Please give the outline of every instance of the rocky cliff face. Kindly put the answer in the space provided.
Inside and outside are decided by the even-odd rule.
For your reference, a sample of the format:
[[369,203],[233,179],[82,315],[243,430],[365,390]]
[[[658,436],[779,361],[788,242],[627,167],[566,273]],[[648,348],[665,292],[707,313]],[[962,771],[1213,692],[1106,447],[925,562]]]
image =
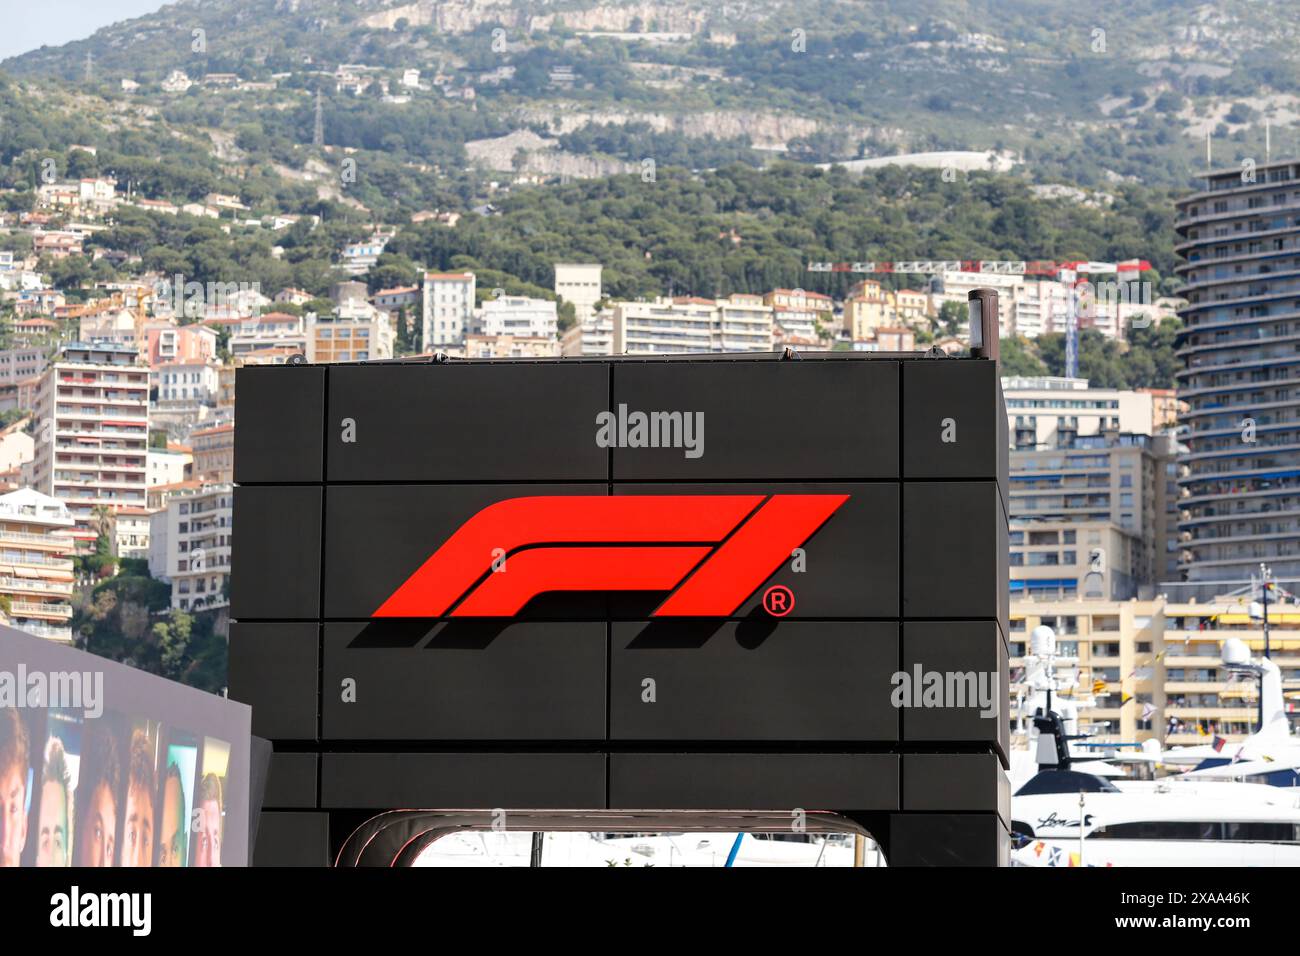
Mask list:
[[549,31],[556,23],[578,31],[696,33],[701,31],[709,19],[709,13],[698,4],[690,3],[641,2],[615,5],[594,3],[588,8],[552,13],[536,12],[509,0],[418,0],[376,12],[361,20],[370,29],[392,29],[398,20],[405,19],[412,26],[434,25],[441,32],[455,34],[467,33],[487,23],[535,31]]
[[675,114],[656,112],[599,110],[591,111],[555,110],[539,107],[521,109],[517,115],[521,121],[531,124],[543,124],[555,135],[563,135],[591,124],[622,125],[629,123],[645,123],[658,132],[673,131],[689,137],[735,138],[748,135],[756,148],[784,150],[792,139],[808,136],[829,128],[851,140],[859,139],[874,131],[870,127],[829,125],[815,119],[768,111],[730,111],[720,110]]

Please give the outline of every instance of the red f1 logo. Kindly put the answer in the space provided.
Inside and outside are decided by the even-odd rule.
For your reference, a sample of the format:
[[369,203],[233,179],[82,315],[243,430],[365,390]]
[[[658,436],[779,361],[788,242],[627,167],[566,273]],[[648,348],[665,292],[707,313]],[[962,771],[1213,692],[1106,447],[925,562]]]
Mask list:
[[[516,615],[534,596],[553,591],[672,591],[652,617],[729,616],[849,498],[847,494],[538,496],[507,499],[485,508],[466,521],[374,613],[374,617],[455,617],[508,617]],[[508,555],[508,573],[492,573],[493,554]]]

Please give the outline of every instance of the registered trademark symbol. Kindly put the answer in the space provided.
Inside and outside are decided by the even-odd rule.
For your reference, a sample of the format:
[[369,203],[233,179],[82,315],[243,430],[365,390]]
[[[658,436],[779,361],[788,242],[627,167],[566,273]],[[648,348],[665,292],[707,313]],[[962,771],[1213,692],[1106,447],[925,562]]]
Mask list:
[[771,616],[784,617],[792,610],[795,604],[793,593],[789,588],[782,585],[774,585],[765,591],[762,599],[764,608]]

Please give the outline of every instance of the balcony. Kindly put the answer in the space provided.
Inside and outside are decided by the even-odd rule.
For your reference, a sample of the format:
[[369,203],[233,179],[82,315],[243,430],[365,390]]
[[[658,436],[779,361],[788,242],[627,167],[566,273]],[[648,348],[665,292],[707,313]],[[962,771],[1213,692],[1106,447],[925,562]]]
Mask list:
[[11,614],[16,617],[23,617],[48,618],[58,620],[69,620],[73,615],[73,610],[69,605],[56,602],[42,603],[16,602],[11,602]]
[[18,620],[14,622],[14,626],[23,632],[49,640],[70,643],[72,639],[72,632],[70,627],[60,627],[36,621]]
[[66,596],[72,593],[72,581],[55,583],[36,578],[6,577],[0,575],[0,593],[23,593],[46,594],[53,596]]
[[45,546],[61,549],[70,549],[74,546],[71,538],[64,536],[16,532],[0,529],[0,546],[11,544]]
[[47,555],[25,555],[16,558],[4,556],[0,556],[0,565],[11,565],[40,568],[44,569],[69,572],[73,571],[73,564],[72,559]]

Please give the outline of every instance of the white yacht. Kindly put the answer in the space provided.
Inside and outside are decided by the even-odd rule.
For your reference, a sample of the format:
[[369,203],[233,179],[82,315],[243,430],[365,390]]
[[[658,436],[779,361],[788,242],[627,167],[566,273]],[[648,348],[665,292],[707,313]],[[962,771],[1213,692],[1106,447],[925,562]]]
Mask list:
[[1215,781],[1170,780],[1142,782],[1132,790],[1121,789],[1106,778],[1068,769],[1042,770],[1012,797],[1013,861],[1020,866],[1300,866],[1300,790],[1255,784]]
[[[1051,665],[1055,654],[1052,634],[1034,634],[1033,653],[1045,663],[1037,678],[1037,711],[1029,751],[1021,751],[1014,767],[1012,808],[1014,864],[1032,866],[1177,866],[1181,865],[1300,866],[1300,787],[1293,786],[1300,761],[1300,742],[1292,736],[1282,705],[1281,680],[1277,667],[1268,659],[1252,662],[1244,643],[1230,640],[1224,646],[1225,666],[1261,677],[1261,728],[1241,744],[1181,748],[1165,751],[1147,746],[1140,755],[1107,755],[1102,759],[1078,744],[1071,711],[1069,721],[1048,705],[1055,682]],[[1122,764],[1142,760],[1162,769],[1183,768],[1183,772],[1156,779],[1133,779],[1123,775]],[[1039,771],[1025,780],[1027,768]]]

